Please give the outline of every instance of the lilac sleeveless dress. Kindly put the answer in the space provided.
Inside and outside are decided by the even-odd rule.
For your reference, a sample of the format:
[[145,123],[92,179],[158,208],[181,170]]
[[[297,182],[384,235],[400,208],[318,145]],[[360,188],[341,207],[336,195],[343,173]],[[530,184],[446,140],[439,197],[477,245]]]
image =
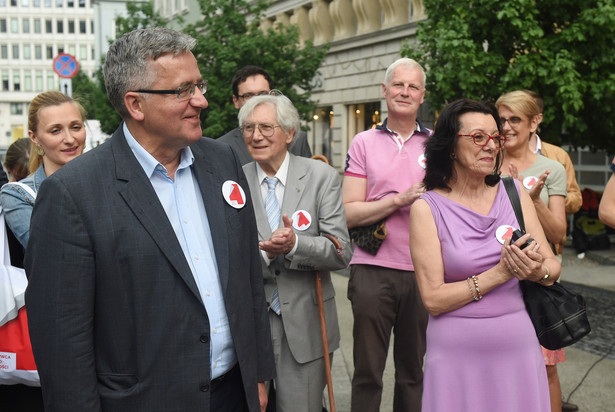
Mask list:
[[[485,294],[482,300],[470,303],[452,312],[429,317],[424,375],[423,412],[550,412],[549,392],[545,367],[539,343],[523,302],[518,280],[514,278]],[[496,229],[504,224],[519,227],[505,189],[500,181],[497,197],[488,215],[481,215],[432,191],[422,194],[432,210],[441,244],[446,282],[460,281],[491,268],[498,263],[502,246],[496,238]]]

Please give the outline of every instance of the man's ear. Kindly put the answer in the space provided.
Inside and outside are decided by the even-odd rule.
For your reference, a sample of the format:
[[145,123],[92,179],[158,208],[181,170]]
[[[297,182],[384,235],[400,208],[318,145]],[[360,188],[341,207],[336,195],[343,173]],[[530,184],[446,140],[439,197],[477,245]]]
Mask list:
[[233,95],[232,98],[233,103],[236,109],[238,110],[242,107],[239,104],[239,98],[237,96]]
[[135,92],[127,92],[124,97],[124,103],[130,115],[134,120],[139,121],[143,121],[145,116],[143,106],[143,98],[139,93]]

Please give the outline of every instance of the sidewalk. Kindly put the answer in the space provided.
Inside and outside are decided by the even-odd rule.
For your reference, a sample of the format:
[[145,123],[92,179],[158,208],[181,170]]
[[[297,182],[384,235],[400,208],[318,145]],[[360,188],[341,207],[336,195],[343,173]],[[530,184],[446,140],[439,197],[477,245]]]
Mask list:
[[[615,356],[611,355],[595,364],[602,357],[573,347],[566,349],[567,361],[558,366],[564,400],[567,399],[591,367],[589,373],[578,389],[573,393],[569,401],[578,405],[581,412],[607,412],[615,410]],[[347,275],[336,273],[331,276],[335,287],[341,337],[340,349],[335,352],[332,364],[333,386],[337,412],[350,412],[350,382],[353,370],[352,349],[352,329],[353,319],[350,303],[346,296],[348,279]],[[565,249],[563,256],[562,280],[607,290],[615,291],[615,247],[611,246],[611,250],[588,253],[584,259],[577,259],[574,249]],[[394,370],[391,349],[389,353],[383,379],[384,385],[380,412],[392,412]],[[600,263],[612,263],[608,265]]]

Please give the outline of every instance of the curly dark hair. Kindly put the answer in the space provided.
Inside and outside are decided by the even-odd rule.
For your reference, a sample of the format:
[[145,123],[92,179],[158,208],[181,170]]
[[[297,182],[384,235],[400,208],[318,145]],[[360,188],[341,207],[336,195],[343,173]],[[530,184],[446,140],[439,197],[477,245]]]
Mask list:
[[[461,126],[459,119],[463,114],[473,112],[491,115],[494,119],[500,133],[502,132],[497,109],[492,104],[463,98],[455,101],[447,105],[442,111],[437,121],[433,134],[427,141],[425,146],[426,166],[426,173],[423,181],[427,191],[438,188],[450,191],[448,184],[454,173],[453,162],[453,156]],[[485,183],[490,186],[494,186],[500,181],[500,170],[503,155],[501,149],[496,157],[495,167],[492,173],[485,177]]]

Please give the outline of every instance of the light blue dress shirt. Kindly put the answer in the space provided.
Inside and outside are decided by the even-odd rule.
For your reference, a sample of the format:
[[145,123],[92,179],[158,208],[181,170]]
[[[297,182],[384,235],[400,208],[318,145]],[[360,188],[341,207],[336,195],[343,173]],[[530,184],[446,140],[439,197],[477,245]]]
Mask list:
[[182,150],[179,165],[175,174],[175,181],[169,177],[165,168],[135,140],[124,122],[123,129],[127,142],[149,179],[161,203],[172,226],[194,276],[209,319],[211,342],[211,379],[215,379],[233,367],[237,361],[222,292],[211,233],[207,215],[198,183],[193,175],[191,167],[195,159],[189,146]]

